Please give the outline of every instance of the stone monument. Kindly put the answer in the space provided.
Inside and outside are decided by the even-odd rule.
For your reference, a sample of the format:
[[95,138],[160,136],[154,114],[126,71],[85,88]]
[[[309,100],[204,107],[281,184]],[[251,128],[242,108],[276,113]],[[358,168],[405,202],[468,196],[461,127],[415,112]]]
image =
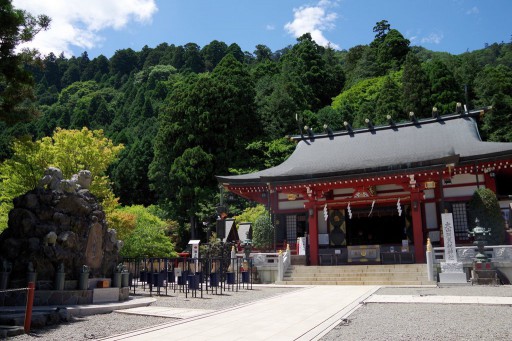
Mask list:
[[457,256],[452,213],[444,213],[441,215],[444,240],[445,255],[444,262],[441,262],[441,272],[439,276],[440,283],[449,284],[468,284],[467,277],[463,269],[463,263],[457,261]]
[[14,207],[9,213],[8,227],[0,236],[0,262],[10,262],[12,266],[9,276],[9,287],[26,287],[27,268],[30,264],[37,276],[36,289],[47,289],[51,288],[59,269],[63,272],[66,280],[74,280],[77,284],[84,265],[86,265],[91,277],[110,277],[112,270],[119,261],[118,253],[121,243],[117,240],[115,231],[107,227],[104,212],[96,197],[89,190],[92,177],[89,171],[81,171],[68,180],[63,179],[61,170],[53,167],[47,169],[38,187],[14,199]]

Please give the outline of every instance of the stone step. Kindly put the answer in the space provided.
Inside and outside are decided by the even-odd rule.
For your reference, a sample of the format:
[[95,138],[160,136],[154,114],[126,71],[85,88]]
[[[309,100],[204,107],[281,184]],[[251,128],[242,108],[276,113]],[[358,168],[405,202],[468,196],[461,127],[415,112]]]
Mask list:
[[350,265],[328,266],[290,266],[285,274],[283,281],[278,283],[321,285],[416,285],[435,284],[435,282],[429,282],[425,264],[390,264],[388,265]]
[[390,281],[398,279],[402,280],[420,280],[428,277],[426,276],[419,276],[415,275],[413,276],[409,275],[395,276],[373,276],[365,274],[366,275],[358,275],[336,276],[331,275],[317,276],[296,276],[298,275],[290,276],[284,276],[284,279],[295,279],[299,280],[301,279],[305,279],[313,281],[334,280],[370,280],[374,279],[385,280],[390,280]]
[[348,269],[317,269],[317,271],[314,269],[296,269],[298,270],[292,269],[288,271],[296,273],[341,273],[339,274],[348,273],[402,273],[407,272],[405,273],[418,272],[423,273],[427,271],[426,267],[422,269],[370,269],[366,271],[363,269],[350,270]]
[[290,285],[401,285],[405,286],[428,285],[434,285],[437,283],[426,280],[423,281],[277,281],[276,284],[285,285],[289,284]]
[[393,266],[385,265],[357,266],[346,265],[330,266],[299,266],[293,265],[289,267],[289,271],[318,272],[382,272],[405,271],[409,272],[414,271],[426,271],[426,265],[422,264],[417,265],[397,265]]
[[292,266],[295,265],[306,265],[307,263],[307,261],[306,256],[300,255],[291,255],[291,262]]

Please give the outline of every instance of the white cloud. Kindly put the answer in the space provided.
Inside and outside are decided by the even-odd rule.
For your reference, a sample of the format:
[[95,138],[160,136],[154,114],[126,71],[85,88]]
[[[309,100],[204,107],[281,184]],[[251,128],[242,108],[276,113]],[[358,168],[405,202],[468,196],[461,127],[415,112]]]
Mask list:
[[479,8],[475,6],[470,9],[466,11],[467,16],[468,15],[479,14]]
[[432,33],[427,36],[422,38],[421,38],[420,42],[423,43],[440,44],[441,42],[444,37],[443,33]]
[[329,9],[337,4],[337,1],[321,0],[316,5],[310,6],[303,6],[293,9],[294,15],[294,19],[292,22],[288,22],[284,27],[286,31],[296,37],[299,37],[306,33],[310,33],[315,42],[323,46],[330,46],[339,50],[339,46],[331,42],[324,36],[324,31],[335,29],[335,22],[338,16],[335,12],[329,12]]
[[275,25],[269,24],[266,25],[266,30],[272,31],[275,30]]
[[125,28],[132,21],[143,23],[150,22],[154,13],[158,10],[154,0],[63,0],[13,0],[14,7],[26,10],[34,15],[47,14],[52,20],[50,29],[39,33],[32,42],[28,43],[25,47],[35,47],[43,54],[64,52],[67,56],[72,55],[71,46],[75,46],[84,49],[90,49],[101,44],[106,39],[99,33],[103,30],[111,28],[118,30]]

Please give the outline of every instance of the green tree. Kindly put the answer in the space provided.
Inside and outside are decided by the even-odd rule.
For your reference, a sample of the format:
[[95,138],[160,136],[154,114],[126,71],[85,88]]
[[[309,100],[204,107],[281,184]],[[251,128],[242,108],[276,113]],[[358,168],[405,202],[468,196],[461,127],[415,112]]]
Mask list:
[[148,177],[148,167],[154,157],[152,138],[149,133],[141,139],[143,140],[138,139],[125,149],[121,153],[119,162],[115,163],[112,167],[111,173],[113,182],[113,187],[114,191],[119,198],[121,203],[127,205],[141,204],[146,206],[155,202],[155,195],[150,189],[150,183]]
[[495,194],[492,190],[486,188],[482,188],[475,191],[469,203],[469,214],[471,229],[475,227],[475,220],[478,218],[480,226],[491,229],[491,234],[487,238],[488,245],[503,245],[505,241],[505,224],[497,198]]
[[253,239],[252,241],[254,246],[264,251],[271,250],[273,246],[274,236],[274,229],[268,212],[265,212],[258,217],[254,223],[253,228]]
[[474,107],[475,91],[475,80],[477,76],[482,70],[482,66],[478,62],[475,54],[467,52],[460,56],[459,60],[459,64],[455,70],[455,75],[459,84],[462,84],[465,88],[465,103],[470,109]]
[[117,50],[111,58],[110,60],[110,64],[113,74],[126,75],[131,74],[129,73],[137,68],[138,61],[138,57],[134,50],[129,48],[127,49]]
[[270,60],[272,55],[272,53],[271,49],[266,46],[267,45],[257,44],[254,53],[255,57],[256,55],[256,59],[258,62],[262,62],[266,60]]
[[377,50],[377,60],[381,68],[385,70],[398,70],[403,63],[409,51],[409,47],[410,41],[404,38],[402,34],[398,31],[392,28],[385,36],[381,44],[378,45]]
[[50,24],[50,18],[45,15],[40,15],[36,17],[25,11],[17,9],[12,6],[11,0],[2,0],[0,3],[0,121],[3,121],[10,125],[20,121],[25,121],[34,117],[36,112],[31,103],[33,99],[33,79],[30,73],[25,69],[25,64],[34,64],[37,51],[33,50],[23,49],[22,52],[16,52],[16,48],[21,44],[31,41],[38,32],[42,30],[46,30]]
[[227,48],[226,53],[227,54],[232,54],[235,59],[241,63],[243,63],[245,57],[243,52],[238,44],[234,43],[233,43]]
[[385,39],[389,31],[391,26],[387,20],[382,20],[378,22],[377,22],[375,26],[373,27],[373,31],[375,34],[374,44],[381,44]]
[[[123,257],[137,258],[138,257],[177,257],[174,245],[168,235],[169,222],[164,221],[154,215],[146,208],[142,206],[131,206],[117,209],[118,217],[123,217],[126,219],[119,219],[116,228],[124,232],[117,235],[125,242],[120,252]],[[123,226],[124,223],[129,226]]]
[[198,235],[196,229],[196,213],[199,208],[199,203],[203,200],[209,197],[212,179],[213,159],[213,155],[207,154],[199,147],[195,147],[185,150],[183,154],[175,159],[170,170],[170,177],[171,185],[176,191],[175,197],[176,201],[175,205],[180,209],[180,212],[186,212],[190,220],[191,234],[191,239],[197,239]]
[[403,88],[402,97],[403,103],[402,105],[405,113],[413,112],[421,117],[425,117],[429,112],[429,83],[427,75],[423,69],[420,61],[412,51],[406,55],[405,62],[404,61],[402,78]]
[[483,119],[482,132],[487,139],[493,141],[503,141],[512,142],[512,69],[503,65],[496,66],[487,66],[480,72],[475,80],[475,92],[477,97],[476,104],[482,106],[492,105],[493,110],[486,114]]
[[[386,119],[382,115],[376,116],[377,102],[382,92],[389,92],[383,96],[381,102],[386,100],[383,98],[389,98],[394,93],[398,93],[396,87],[401,88],[401,72],[393,72],[388,75],[390,76],[371,78],[358,82],[358,83],[334,98],[332,106],[335,110],[339,110],[342,114],[343,118],[355,127],[359,127],[366,126],[365,119],[367,118],[376,123],[382,122]],[[389,113],[397,110],[400,97],[397,95],[390,104],[392,106],[385,112]],[[387,84],[388,90],[384,90],[387,77],[389,77]]]
[[314,128],[319,131],[323,130],[323,124],[327,124],[328,128],[334,131],[338,131],[344,128],[344,122],[343,117],[340,111],[335,109],[331,106],[327,106],[317,111],[317,120],[321,126]]
[[[183,56],[183,68],[185,71],[189,71],[197,73],[203,72],[205,67],[203,59],[201,55],[199,46],[194,43],[188,43],[184,45]],[[175,64],[174,66],[178,68]]]
[[458,84],[452,71],[450,71],[445,63],[439,59],[435,59],[427,63],[427,73],[429,77],[429,82],[431,86],[430,93],[430,104],[437,107],[440,114],[454,113],[456,106],[456,102],[461,102],[463,97],[462,92],[462,87]]
[[71,64],[67,69],[63,76],[61,80],[61,84],[63,87],[67,87],[75,82],[80,81],[80,72],[79,67],[75,64]]
[[240,222],[238,223],[245,222],[250,222],[254,225],[259,217],[263,215],[268,215],[268,213],[263,205],[255,205],[257,206],[247,208],[240,214],[234,217],[235,221]]
[[69,130],[57,129],[51,137],[46,137],[33,142],[29,139],[17,140],[13,143],[13,157],[6,160],[0,165],[0,220],[0,226],[6,227],[7,214],[12,207],[12,199],[36,187],[46,168],[53,166],[61,169],[64,177],[69,179],[74,174],[81,170],[90,170],[93,176],[93,180],[90,191],[99,198],[107,214],[111,212],[118,203],[110,188],[110,182],[106,172],[108,167],[117,157],[123,146],[116,146],[104,136],[102,131],[92,131],[85,128],[81,130]]
[[220,42],[215,40],[209,44],[203,47],[201,51],[202,58],[203,58],[206,71],[212,71],[222,59],[226,55],[228,47],[224,42]]
[[326,106],[331,104],[332,97],[336,96],[343,87],[344,75],[340,64],[333,55],[334,51],[325,48],[315,43],[310,34],[305,34],[297,39],[298,43],[281,59],[282,74],[291,78],[298,78],[302,87],[302,96],[305,96],[307,106],[302,109],[310,109],[316,111]]
[[278,139],[267,142],[267,141],[256,140],[248,144],[246,148],[247,153],[246,160],[246,168],[239,170],[231,168],[230,173],[242,174],[246,173],[276,166],[285,161],[292,153],[297,145],[294,142],[285,137]]
[[399,120],[404,116],[400,114],[404,113],[403,112],[401,104],[401,90],[395,81],[390,76],[386,76],[383,83],[377,98],[376,104],[375,115],[373,119],[374,124],[383,124],[387,122],[387,115],[391,115],[394,120]]

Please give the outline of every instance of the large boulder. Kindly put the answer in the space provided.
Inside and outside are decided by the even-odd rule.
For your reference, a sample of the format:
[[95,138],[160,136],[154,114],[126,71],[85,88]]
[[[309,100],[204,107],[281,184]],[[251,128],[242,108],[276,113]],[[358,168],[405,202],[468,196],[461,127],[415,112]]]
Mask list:
[[[83,265],[88,265],[92,277],[109,277],[119,260],[119,244],[116,239],[115,231],[108,229],[103,210],[96,197],[90,193],[86,186],[78,187],[74,190],[63,190],[57,186],[53,178],[47,180],[45,185],[28,192],[14,200],[14,207],[9,214],[8,228],[0,236],[0,260],[4,260],[12,263],[11,283],[22,283],[26,280],[28,263],[32,263],[37,273],[37,281],[53,281],[58,267],[63,263],[66,274],[66,279],[77,280]],[[59,175],[57,171],[53,171],[52,176]]]

